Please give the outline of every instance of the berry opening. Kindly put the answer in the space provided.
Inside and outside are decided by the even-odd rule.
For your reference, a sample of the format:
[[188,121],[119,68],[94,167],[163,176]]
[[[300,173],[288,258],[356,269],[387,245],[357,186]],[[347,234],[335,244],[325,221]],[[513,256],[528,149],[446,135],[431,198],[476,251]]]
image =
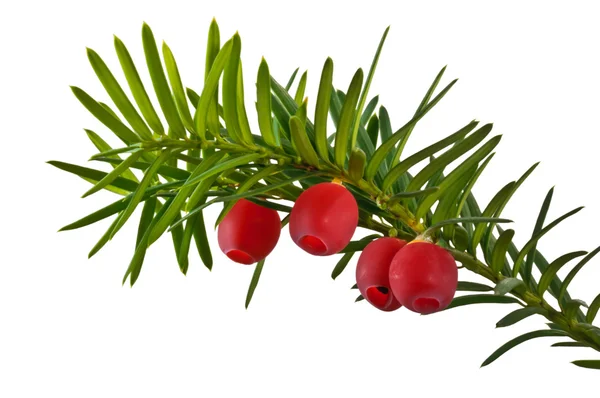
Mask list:
[[366,291],[367,298],[371,304],[379,308],[383,308],[387,305],[389,298],[389,289],[383,286],[371,286]]
[[299,239],[298,244],[300,247],[309,253],[315,255],[324,255],[327,251],[327,247],[323,241],[317,237],[310,235],[305,235]]
[[425,314],[432,313],[438,310],[440,306],[440,304],[438,300],[434,298],[429,298],[425,297],[416,299],[413,303],[413,307],[418,313]]
[[235,262],[249,265],[254,263],[257,261],[254,258],[245,252],[240,250],[235,249],[227,252],[226,254],[228,258]]

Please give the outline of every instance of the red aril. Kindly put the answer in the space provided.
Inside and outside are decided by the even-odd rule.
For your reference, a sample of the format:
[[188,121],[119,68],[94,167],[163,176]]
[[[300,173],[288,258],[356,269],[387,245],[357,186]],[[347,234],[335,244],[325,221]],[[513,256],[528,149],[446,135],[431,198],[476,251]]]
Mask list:
[[428,314],[445,309],[453,299],[456,291],[458,280],[458,273],[455,260],[445,249],[432,243],[421,241],[416,241],[408,244],[395,255],[391,263],[389,273],[389,279],[392,292],[402,305],[412,311],[424,314]]
[[368,244],[362,252],[357,263],[356,274],[356,281],[358,289],[363,297],[371,304],[375,307],[383,311],[393,311],[401,307],[400,303],[394,296],[391,290],[389,279],[389,271],[391,263],[395,255],[406,245],[405,241],[396,238],[384,237],[375,240]]
[[258,205],[245,199],[240,199],[227,214],[218,227],[218,242],[221,249],[230,259],[238,263],[251,264],[264,259],[275,247],[279,239],[281,228],[281,221],[277,211]]
[[358,208],[355,198],[343,185],[335,183],[319,183],[305,190],[297,199],[291,212],[289,224],[291,237],[296,244],[304,250],[313,255],[324,256],[335,254],[341,250],[350,242],[358,223]]

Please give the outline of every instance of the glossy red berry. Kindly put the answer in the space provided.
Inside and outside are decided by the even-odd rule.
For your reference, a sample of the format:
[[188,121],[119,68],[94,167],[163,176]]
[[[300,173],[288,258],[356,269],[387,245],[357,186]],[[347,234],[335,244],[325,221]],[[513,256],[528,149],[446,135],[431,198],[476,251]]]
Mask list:
[[455,260],[445,249],[432,243],[420,241],[408,244],[397,253],[392,260],[389,272],[390,286],[394,295],[402,305],[410,310],[423,314],[431,313],[445,309],[451,302],[457,289],[458,273]]
[[240,199],[233,207],[218,226],[218,242],[221,249],[230,259],[238,263],[251,264],[264,259],[275,247],[279,239],[281,228],[281,221],[277,211],[258,205],[245,199]]
[[394,296],[391,289],[389,281],[389,271],[391,263],[395,255],[406,245],[405,241],[396,238],[384,237],[375,240],[368,244],[362,252],[357,263],[356,274],[356,281],[358,289],[363,297],[371,304],[375,307],[383,311],[393,311],[401,307],[400,303]]
[[350,242],[358,223],[358,208],[355,198],[343,185],[335,183],[319,183],[305,190],[297,199],[291,212],[289,224],[290,233],[293,240],[299,247],[311,254],[321,256],[331,255],[339,252]]

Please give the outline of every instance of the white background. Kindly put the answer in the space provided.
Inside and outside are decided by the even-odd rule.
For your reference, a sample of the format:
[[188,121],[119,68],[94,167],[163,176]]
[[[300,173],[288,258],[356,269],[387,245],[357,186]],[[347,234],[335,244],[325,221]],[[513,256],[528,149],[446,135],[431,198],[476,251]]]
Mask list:
[[[100,100],[108,100],[86,59],[85,46],[93,47],[115,71],[119,64],[112,48],[112,34],[117,34],[127,45],[140,66],[143,58],[140,33],[143,20],[151,25],[158,40],[166,40],[176,56],[185,84],[201,91],[206,34],[213,15],[219,22],[223,39],[238,31],[242,35],[248,109],[253,101],[253,81],[261,55],[267,58],[272,73],[283,82],[296,66],[309,70],[308,94],[313,104],[320,70],[327,55],[335,61],[335,84],[345,90],[356,67],[367,69],[384,27],[392,26],[371,92],[377,93],[390,112],[394,129],[409,119],[437,71],[448,63],[444,84],[456,77],[461,79],[439,106],[417,127],[407,149],[410,153],[456,130],[472,119],[495,123],[494,131],[504,135],[496,156],[474,190],[483,206],[504,183],[516,178],[535,161],[543,162],[503,214],[515,220],[519,245],[528,239],[546,190],[557,185],[548,221],[579,205],[588,207],[547,236],[539,246],[550,260],[571,250],[593,250],[600,242],[596,234],[600,211],[597,192],[600,92],[597,12],[592,1],[405,2],[393,1],[335,2],[197,1],[31,1],[8,2],[0,6],[2,153],[2,239],[0,255],[0,397],[184,397],[427,396],[499,397],[508,394],[545,396],[596,391],[597,372],[571,366],[571,359],[599,358],[591,350],[548,348],[555,339],[538,339],[518,347],[485,369],[478,366],[497,347],[520,333],[546,327],[538,316],[505,330],[494,330],[495,322],[515,307],[502,305],[471,306],[425,317],[403,310],[386,314],[354,301],[354,261],[335,283],[329,276],[337,258],[314,258],[292,245],[286,228],[276,249],[268,260],[252,304],[246,312],[243,299],[254,268],[231,263],[218,250],[215,233],[210,234],[216,264],[210,274],[193,255],[187,278],[178,271],[169,237],[151,247],[139,281],[133,289],[120,283],[132,252],[136,226],[133,221],[91,261],[86,255],[110,223],[104,222],[78,231],[55,233],[62,226],[114,200],[114,194],[101,193],[79,200],[88,183],[43,163],[51,158],[84,165],[95,150],[82,130],[90,127],[106,138],[110,136],[72,96],[68,85],[78,85]],[[600,264],[594,259],[573,282],[570,290],[589,303],[600,289]],[[219,208],[209,210],[206,222],[213,224]],[[477,280],[461,271],[462,280]]]

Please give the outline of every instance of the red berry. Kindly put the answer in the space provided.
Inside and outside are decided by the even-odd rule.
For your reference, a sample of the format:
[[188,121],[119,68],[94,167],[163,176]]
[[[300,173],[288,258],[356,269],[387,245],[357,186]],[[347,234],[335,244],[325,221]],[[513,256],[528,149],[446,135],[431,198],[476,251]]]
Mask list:
[[230,259],[238,263],[251,264],[264,259],[275,247],[279,239],[281,228],[281,221],[278,212],[241,198],[233,207],[218,226],[218,242],[221,249]]
[[401,305],[392,293],[389,281],[389,271],[391,262],[398,251],[406,245],[405,241],[396,238],[384,237],[375,240],[367,245],[360,255],[357,265],[356,272],[356,280],[358,289],[363,297],[371,304],[375,307],[383,311],[393,311],[401,307]]
[[410,310],[423,314],[431,313],[445,309],[451,302],[456,292],[458,280],[458,273],[455,260],[444,248],[428,242],[420,241],[408,244],[397,253],[392,260],[389,272],[390,285],[394,295],[402,305]]
[[358,223],[358,208],[355,198],[343,185],[335,183],[319,183],[305,190],[297,199],[291,212],[289,224],[291,237],[296,244],[310,254],[321,256],[331,255],[340,251],[350,242]]

